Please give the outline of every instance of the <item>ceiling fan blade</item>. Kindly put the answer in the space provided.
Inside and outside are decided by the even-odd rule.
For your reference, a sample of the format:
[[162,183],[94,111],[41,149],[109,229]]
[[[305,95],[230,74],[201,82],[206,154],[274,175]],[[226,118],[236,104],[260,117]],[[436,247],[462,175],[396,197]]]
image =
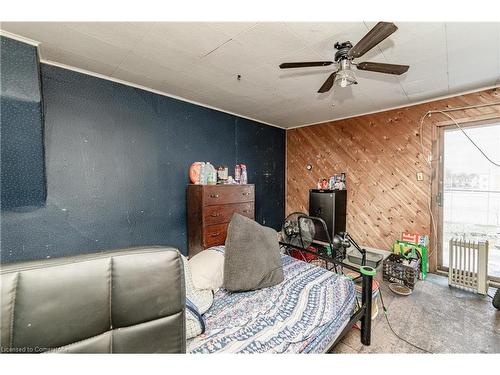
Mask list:
[[360,57],[370,50],[397,30],[397,26],[393,23],[383,22],[379,22],[353,47],[348,51],[348,56],[352,58],[356,58]]
[[328,66],[334,63],[331,61],[315,61],[313,62],[297,62],[283,63],[278,66],[282,69],[293,68],[311,67],[324,66]]
[[324,93],[329,91],[333,86],[337,72],[333,72],[327,79],[323,84],[318,91],[318,93]]
[[388,74],[400,75],[408,71],[409,67],[408,65],[403,65],[391,64],[372,62],[364,62],[356,64],[357,69],[361,70],[370,71]]

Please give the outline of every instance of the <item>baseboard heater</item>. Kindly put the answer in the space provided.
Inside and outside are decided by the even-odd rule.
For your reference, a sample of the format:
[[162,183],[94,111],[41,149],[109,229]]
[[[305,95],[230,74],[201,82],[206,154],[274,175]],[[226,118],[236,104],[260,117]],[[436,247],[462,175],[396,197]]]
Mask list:
[[450,286],[462,287],[473,290],[482,295],[486,295],[488,288],[488,241],[482,242],[475,242],[453,239],[451,239],[449,245],[449,263],[448,282]]

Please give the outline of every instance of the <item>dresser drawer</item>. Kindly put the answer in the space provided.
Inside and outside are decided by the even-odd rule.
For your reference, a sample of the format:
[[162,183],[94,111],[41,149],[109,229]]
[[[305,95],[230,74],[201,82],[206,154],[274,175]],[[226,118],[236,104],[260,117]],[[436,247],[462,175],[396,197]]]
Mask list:
[[249,218],[254,219],[255,215],[255,200],[254,185],[250,184],[240,185],[199,185],[189,184],[187,190],[187,200],[188,242],[189,256],[191,257],[203,250],[213,246],[222,245],[225,243],[228,225],[234,213],[238,213]]
[[254,202],[254,185],[214,185],[212,186],[206,186],[203,190],[203,206],[226,204],[248,202]]
[[203,239],[202,237],[203,246],[206,248],[214,246],[223,245],[225,242],[227,234],[228,223],[224,223],[222,224],[210,225],[203,228]]
[[217,205],[207,206],[203,212],[203,225],[210,225],[222,223],[226,223],[230,221],[234,213],[238,213],[242,215],[254,219],[254,205],[252,201],[247,203]]

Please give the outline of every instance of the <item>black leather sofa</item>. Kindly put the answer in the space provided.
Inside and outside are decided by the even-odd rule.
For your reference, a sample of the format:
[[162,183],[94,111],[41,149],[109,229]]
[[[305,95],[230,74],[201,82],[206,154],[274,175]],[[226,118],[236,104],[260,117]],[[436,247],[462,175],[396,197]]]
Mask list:
[[184,353],[186,349],[185,328],[185,298],[184,275],[182,260],[177,250],[163,247],[145,247],[93,254],[3,265],[1,269],[1,328],[0,345],[2,353],[43,353],[52,352],[75,353]]

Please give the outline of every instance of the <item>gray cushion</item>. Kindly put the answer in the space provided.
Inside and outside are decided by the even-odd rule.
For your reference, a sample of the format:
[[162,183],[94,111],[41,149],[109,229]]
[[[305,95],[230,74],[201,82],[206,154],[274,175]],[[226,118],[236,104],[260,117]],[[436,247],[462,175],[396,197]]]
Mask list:
[[238,214],[234,214],[228,228],[227,236],[225,246],[224,279],[224,287],[230,291],[247,291],[259,289],[272,286],[280,283],[284,280],[282,263],[276,231],[270,228],[263,226],[248,218]]

